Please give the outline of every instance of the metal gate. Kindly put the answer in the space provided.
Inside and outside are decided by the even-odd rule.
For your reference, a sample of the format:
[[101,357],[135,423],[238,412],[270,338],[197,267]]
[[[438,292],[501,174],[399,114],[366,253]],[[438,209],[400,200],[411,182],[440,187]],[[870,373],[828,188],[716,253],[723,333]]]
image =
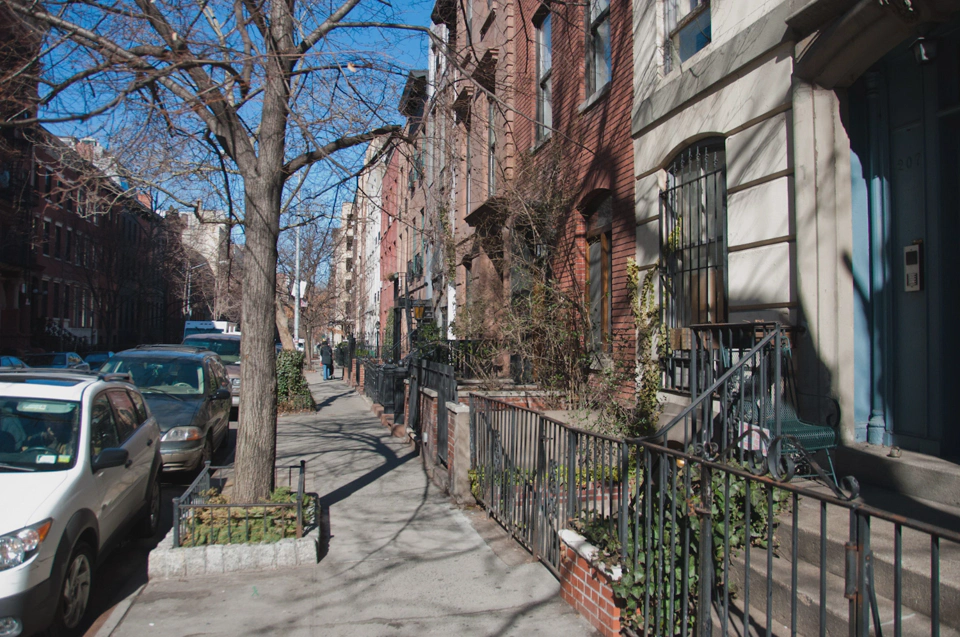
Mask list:
[[457,387],[454,368],[449,365],[428,361],[421,361],[422,386],[437,391],[437,411],[436,415],[437,427],[437,454],[441,463],[446,467],[448,460],[448,418],[446,402],[457,402]]
[[420,383],[420,362],[417,358],[411,361],[409,369],[409,391],[407,403],[408,414],[407,415],[407,426],[415,432],[418,440],[422,440],[422,434],[420,420],[420,397],[419,393]]
[[616,513],[620,507],[624,445],[622,441],[570,427],[531,410],[471,394],[471,432],[474,493],[487,509],[514,537],[556,573],[560,562],[560,542],[558,533],[570,519],[582,515],[594,515],[607,519],[612,532],[616,533]]

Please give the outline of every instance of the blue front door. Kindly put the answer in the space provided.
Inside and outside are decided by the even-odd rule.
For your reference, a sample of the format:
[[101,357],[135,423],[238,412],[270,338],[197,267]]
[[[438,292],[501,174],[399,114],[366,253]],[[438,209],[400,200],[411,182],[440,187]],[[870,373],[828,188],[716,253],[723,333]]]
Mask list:
[[939,455],[956,455],[960,450],[959,422],[955,414],[960,345],[955,324],[960,296],[960,204],[960,142],[960,89],[960,24],[954,23],[932,34],[928,39],[936,44],[935,58],[919,64],[914,39],[903,43],[870,69],[849,91],[848,126],[852,142],[854,239],[853,270],[857,282],[856,415],[859,437],[875,444],[893,445]]

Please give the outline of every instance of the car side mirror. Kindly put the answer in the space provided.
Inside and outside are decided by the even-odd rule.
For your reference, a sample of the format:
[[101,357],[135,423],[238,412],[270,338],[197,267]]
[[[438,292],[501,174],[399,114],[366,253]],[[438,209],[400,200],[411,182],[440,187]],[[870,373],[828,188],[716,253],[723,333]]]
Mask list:
[[230,391],[226,389],[221,388],[215,391],[212,398],[215,400],[221,400],[230,399],[231,395]]
[[118,448],[108,448],[102,450],[94,459],[92,465],[93,472],[96,473],[102,470],[119,466],[124,466],[128,464],[129,460],[129,453],[126,449]]

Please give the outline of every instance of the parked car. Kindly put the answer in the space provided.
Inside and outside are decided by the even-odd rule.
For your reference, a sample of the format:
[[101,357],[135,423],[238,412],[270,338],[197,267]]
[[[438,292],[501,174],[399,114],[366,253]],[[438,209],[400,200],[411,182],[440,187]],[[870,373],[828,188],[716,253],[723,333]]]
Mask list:
[[99,369],[108,359],[114,355],[114,352],[110,351],[102,351],[100,352],[89,352],[84,359],[84,361],[91,366],[89,367],[93,370]]
[[203,467],[205,461],[209,461],[227,436],[231,406],[230,382],[219,355],[206,349],[192,346],[144,345],[117,353],[104,364],[100,371],[107,373],[127,373],[143,394],[162,431],[160,447],[164,471],[193,471]]
[[0,357],[0,368],[19,369],[27,368],[27,366],[24,362],[15,356],[4,355]]
[[226,368],[230,382],[232,405],[231,419],[235,419],[236,414],[234,412],[238,410],[240,399],[240,354],[241,334],[237,332],[217,334],[201,334],[189,336],[184,339],[183,344],[206,348],[218,354]]
[[31,367],[57,369],[69,369],[90,370],[90,365],[83,360],[76,352],[57,352],[24,354],[21,359]]
[[145,537],[156,534],[160,513],[160,431],[140,392],[133,385],[116,377],[75,370],[54,371],[26,369],[0,372],[0,635],[29,635],[51,628],[56,635],[72,632],[80,625],[90,598],[96,564],[132,530]]

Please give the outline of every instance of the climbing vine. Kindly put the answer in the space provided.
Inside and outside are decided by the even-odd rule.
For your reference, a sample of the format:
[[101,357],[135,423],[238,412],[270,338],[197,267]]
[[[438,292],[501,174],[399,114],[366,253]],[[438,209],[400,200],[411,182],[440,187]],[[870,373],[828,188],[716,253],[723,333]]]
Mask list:
[[658,263],[654,264],[641,283],[640,278],[644,272],[634,259],[628,259],[627,274],[630,292],[630,301],[636,329],[637,367],[637,395],[635,412],[630,434],[636,436],[652,433],[656,428],[662,409],[662,402],[659,397],[662,381],[660,360],[670,355],[669,341],[666,337],[666,330],[660,316],[660,307],[655,303],[654,272],[660,267]]

